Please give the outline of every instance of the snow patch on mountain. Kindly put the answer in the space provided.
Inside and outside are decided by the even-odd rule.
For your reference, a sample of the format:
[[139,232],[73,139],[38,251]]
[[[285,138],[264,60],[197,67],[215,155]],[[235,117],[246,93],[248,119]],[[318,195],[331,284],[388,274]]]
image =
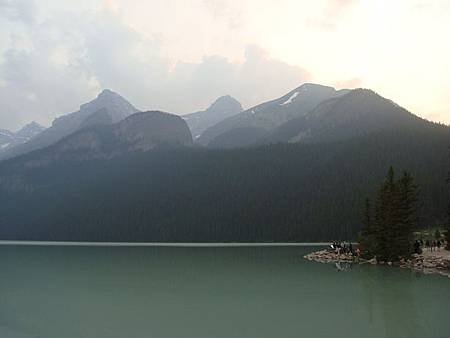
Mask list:
[[299,92],[294,92],[289,98],[289,99],[279,105],[282,106],[287,105],[293,102],[293,101],[299,94]]

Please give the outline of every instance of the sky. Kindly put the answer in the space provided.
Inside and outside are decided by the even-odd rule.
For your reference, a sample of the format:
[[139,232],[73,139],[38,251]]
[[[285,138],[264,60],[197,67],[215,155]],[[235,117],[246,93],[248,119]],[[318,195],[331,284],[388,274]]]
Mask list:
[[93,99],[104,88],[116,91],[141,110],[157,109],[179,114],[203,110],[219,96],[231,95],[240,101],[245,108],[280,96],[306,82],[312,82],[342,88],[370,88],[424,118],[450,124],[450,4],[450,0],[228,0],[0,0],[0,128],[15,130],[33,120],[48,126],[55,117],[77,110],[81,104]]

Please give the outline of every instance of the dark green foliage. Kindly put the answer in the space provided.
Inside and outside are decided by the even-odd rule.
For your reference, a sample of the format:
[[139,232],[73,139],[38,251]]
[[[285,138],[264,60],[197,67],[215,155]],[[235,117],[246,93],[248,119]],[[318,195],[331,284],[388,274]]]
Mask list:
[[[369,227],[370,231],[365,231],[362,237],[363,243],[367,243],[365,251],[366,255],[375,256],[382,261],[398,261],[401,257],[405,258],[409,257],[412,251],[413,230],[415,229],[417,222],[417,198],[418,190],[410,173],[404,172],[402,176],[399,180],[395,180],[393,167],[390,167],[385,180],[379,189],[376,202],[374,224]],[[366,216],[363,222],[367,223]]]
[[360,236],[359,242],[365,257],[373,257],[375,250],[374,246],[375,240],[375,229],[373,221],[372,212],[372,208],[371,203],[368,197],[365,202],[364,208],[363,221],[363,227]]
[[449,205],[447,209],[447,218],[446,235],[445,233],[446,239],[446,243],[447,241],[446,248],[448,250],[450,250],[450,202]]
[[262,242],[269,241],[321,241],[341,239],[355,239],[361,230],[361,214],[364,198],[375,194],[377,185],[383,178],[388,165],[409,169],[421,187],[420,227],[444,221],[446,201],[443,181],[447,174],[447,146],[450,142],[448,128],[375,134],[339,143],[306,145],[292,144],[273,145],[250,149],[212,150],[190,148],[170,149],[131,153],[108,160],[77,161],[69,155],[48,164],[19,158],[0,164],[0,239],[127,241],[190,241],[197,242],[220,241]]
[[437,228],[434,234],[434,236],[436,240],[440,240],[441,238],[441,233]]
[[374,241],[373,245],[375,249],[374,252],[375,256],[381,260],[385,260],[389,259],[391,255],[390,253],[391,245],[395,231],[395,215],[394,211],[396,207],[394,204],[396,202],[394,197],[396,194],[393,169],[391,166],[385,181],[379,189],[377,196],[375,210]]
[[[450,194],[447,190],[447,198],[448,202],[447,209],[446,231],[446,235],[445,233],[446,239],[446,243],[447,241],[446,248],[448,250],[450,250]],[[450,183],[450,174],[447,179],[447,183]]]
[[397,232],[395,238],[395,246],[398,250],[393,257],[408,257],[412,251],[413,231],[417,227],[418,201],[418,195],[419,191],[411,174],[405,171],[398,182],[398,192],[399,196],[397,197],[398,201],[398,223]]

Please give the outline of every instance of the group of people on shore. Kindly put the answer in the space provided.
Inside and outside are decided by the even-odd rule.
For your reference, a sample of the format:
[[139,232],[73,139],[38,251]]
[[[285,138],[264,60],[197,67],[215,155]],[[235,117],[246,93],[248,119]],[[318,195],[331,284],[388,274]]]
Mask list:
[[[413,246],[414,248],[414,253],[421,254],[425,249],[430,252],[439,251],[445,246],[445,242],[439,239],[429,239],[425,240],[425,242],[421,239],[416,239]],[[355,257],[360,257],[361,252],[359,247],[354,248],[353,244],[351,242],[339,241],[334,241],[330,246],[332,251],[333,251],[338,255],[345,254],[349,254]]]
[[338,255],[345,254],[350,254],[353,256],[359,257],[360,255],[360,249],[358,248],[354,249],[353,244],[349,242],[334,241],[331,245],[331,249]]
[[423,248],[426,248],[428,252],[439,251],[443,245],[445,243],[439,239],[436,240],[432,239],[434,240],[427,239],[425,242],[421,239],[416,239],[414,243],[414,253],[419,254],[423,253]]

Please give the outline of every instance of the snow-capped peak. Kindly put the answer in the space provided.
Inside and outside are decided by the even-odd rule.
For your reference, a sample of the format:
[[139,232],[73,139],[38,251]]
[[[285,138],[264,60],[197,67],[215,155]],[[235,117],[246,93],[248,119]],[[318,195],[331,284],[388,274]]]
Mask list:
[[299,94],[299,92],[294,92],[286,101],[280,104],[282,106],[287,105],[293,102],[293,101]]

